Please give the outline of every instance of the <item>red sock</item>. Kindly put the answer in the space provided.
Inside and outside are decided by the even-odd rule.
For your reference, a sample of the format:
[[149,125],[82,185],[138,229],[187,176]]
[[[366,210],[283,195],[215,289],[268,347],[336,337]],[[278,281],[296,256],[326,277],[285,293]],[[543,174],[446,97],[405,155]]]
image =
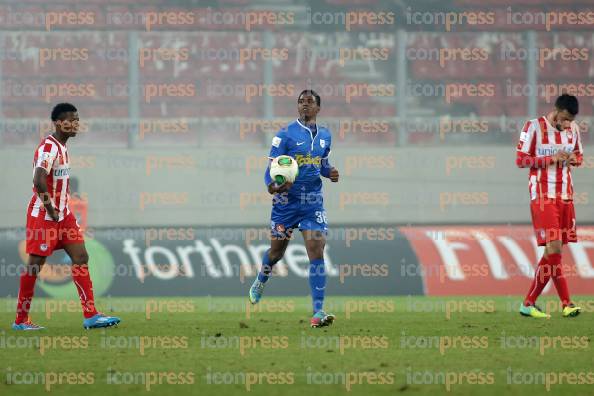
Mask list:
[[533,281],[524,301],[524,305],[528,306],[534,304],[551,277],[552,269],[547,257],[543,255],[543,256],[538,264]]
[[97,314],[97,311],[94,304],[94,297],[92,283],[87,265],[82,265],[72,264],[72,277],[79,295],[83,312],[85,318],[89,318]]
[[32,273],[29,268],[22,272],[20,278],[20,285],[17,306],[15,323],[19,324],[27,321],[31,303],[34,294],[34,290],[37,277],[37,275]]
[[563,272],[561,261],[561,254],[551,254],[548,258],[552,268],[552,278],[563,307],[567,306],[570,302],[570,298],[569,293],[567,282]]

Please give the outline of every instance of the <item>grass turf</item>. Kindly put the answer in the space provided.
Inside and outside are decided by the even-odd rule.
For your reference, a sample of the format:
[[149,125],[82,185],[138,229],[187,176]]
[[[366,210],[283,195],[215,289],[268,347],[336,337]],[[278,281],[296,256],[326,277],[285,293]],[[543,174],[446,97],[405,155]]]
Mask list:
[[[78,302],[35,299],[32,311],[33,321],[48,328],[40,332],[12,332],[10,325],[14,319],[14,299],[0,299],[0,395],[47,394],[48,390],[57,395],[144,394],[147,390],[156,395],[207,394],[240,394],[247,390],[262,395],[303,395],[311,391],[330,396],[348,391],[352,394],[430,394],[450,390],[455,394],[520,395],[539,393],[558,394],[591,394],[594,382],[594,355],[590,344],[594,334],[593,297],[574,298],[587,306],[578,318],[563,318],[557,311],[549,321],[521,317],[517,312],[519,298],[472,297],[439,298],[431,297],[328,297],[327,308],[338,316],[333,326],[319,329],[309,328],[309,298],[264,298],[259,308],[249,308],[244,298],[179,298],[157,298],[99,299],[98,306],[106,313],[120,316],[123,321],[118,328],[84,331]],[[550,298],[541,300],[542,305],[556,301]]]

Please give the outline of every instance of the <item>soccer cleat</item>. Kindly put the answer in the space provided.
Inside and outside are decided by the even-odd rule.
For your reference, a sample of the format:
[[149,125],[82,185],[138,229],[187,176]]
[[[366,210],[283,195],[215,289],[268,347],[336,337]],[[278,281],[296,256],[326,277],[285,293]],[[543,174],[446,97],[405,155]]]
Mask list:
[[539,307],[534,304],[534,305],[527,306],[523,304],[522,304],[519,311],[521,315],[536,318],[550,318],[550,315],[547,314],[543,312],[542,311]]
[[335,315],[331,314],[327,314],[323,311],[317,311],[313,316],[310,321],[311,327],[314,328],[323,327],[331,325],[335,319]]
[[12,330],[30,331],[46,329],[43,327],[35,324],[31,322],[30,318],[26,318],[28,319],[26,321],[19,324],[16,324],[16,322],[12,324]]
[[90,318],[86,318],[83,322],[83,327],[86,329],[101,328],[110,327],[119,324],[121,320],[117,317],[107,316],[101,313],[97,313],[97,314]]
[[562,313],[564,318],[565,317],[574,317],[579,315],[581,311],[581,308],[576,306],[572,303],[570,303],[570,304],[564,307]]
[[257,304],[261,298],[262,296],[265,284],[257,279],[256,279],[250,288],[249,293],[249,299],[252,304]]

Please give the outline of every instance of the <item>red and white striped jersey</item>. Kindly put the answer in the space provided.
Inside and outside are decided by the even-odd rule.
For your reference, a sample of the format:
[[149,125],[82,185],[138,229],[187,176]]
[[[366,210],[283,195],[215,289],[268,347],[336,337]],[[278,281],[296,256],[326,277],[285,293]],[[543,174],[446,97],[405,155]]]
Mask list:
[[580,164],[583,156],[583,152],[578,124],[572,121],[571,127],[559,132],[544,116],[539,118],[528,121],[522,130],[517,148],[518,155],[527,156],[534,160],[533,164],[530,168],[529,177],[529,190],[531,201],[539,197],[556,198],[567,200],[573,200],[573,187],[571,173],[571,167],[567,165],[560,167],[550,163],[550,158],[561,150],[571,153],[575,153]]
[[[52,136],[47,136],[39,145],[34,155],[33,166],[33,172],[35,172],[35,168],[42,168],[48,173],[47,178],[47,188],[55,209],[58,213],[60,222],[70,212],[68,207],[69,193],[69,158],[66,147]],[[43,216],[47,220],[52,220],[47,214],[44,206],[36,191],[35,187],[33,187],[33,195],[29,207],[29,215],[33,217]]]

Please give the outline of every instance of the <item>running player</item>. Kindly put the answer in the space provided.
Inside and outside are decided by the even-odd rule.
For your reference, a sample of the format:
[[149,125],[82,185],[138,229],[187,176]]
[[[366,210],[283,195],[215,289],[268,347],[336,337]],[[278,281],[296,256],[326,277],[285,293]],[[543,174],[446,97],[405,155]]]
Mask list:
[[326,283],[324,259],[325,236],[327,229],[326,213],[323,205],[322,182],[320,175],[328,178],[333,182],[338,182],[339,176],[338,170],[330,165],[328,159],[331,148],[331,134],[328,129],[316,124],[316,118],[321,106],[320,96],[314,90],[305,90],[298,96],[298,108],[299,118],[273,136],[269,159],[282,155],[289,155],[299,163],[299,175],[293,184],[286,182],[279,186],[271,179],[268,168],[265,174],[265,180],[269,193],[274,194],[271,218],[271,247],[263,256],[261,269],[249,292],[249,298],[252,304],[256,304],[261,299],[264,287],[271,274],[272,268],[282,258],[290,240],[293,229],[297,227],[301,230],[310,262],[309,281],[312,296],[313,314],[311,321],[311,327],[323,327],[331,324],[336,316],[323,312],[323,306]]
[[120,322],[120,318],[107,316],[100,313],[95,309],[93,290],[88,268],[88,255],[85,247],[83,235],[73,213],[68,208],[69,192],[69,157],[66,146],[67,139],[77,135],[79,119],[76,107],[68,103],[62,103],[55,106],[51,114],[51,118],[55,126],[55,132],[41,141],[34,155],[33,166],[33,196],[28,207],[26,229],[26,251],[29,256],[26,269],[21,273],[16,315],[16,319],[12,327],[16,330],[39,330],[44,328],[31,322],[29,311],[37,277],[47,259],[55,250],[64,249],[72,261],[72,277],[80,298],[84,317],[83,328],[99,328],[113,326]]
[[535,303],[548,281],[552,278],[563,307],[563,317],[577,316],[581,310],[571,302],[566,279],[563,274],[561,259],[562,248],[564,244],[577,241],[571,171],[571,167],[581,166],[583,153],[578,126],[574,121],[579,109],[577,97],[565,94],[556,99],[554,109],[547,115],[527,122],[522,130],[517,148],[516,165],[522,168],[530,168],[529,178],[530,206],[533,224],[539,246],[545,246],[544,253],[537,266],[534,278],[520,310],[521,315],[539,318],[547,318],[551,316],[542,311]]

